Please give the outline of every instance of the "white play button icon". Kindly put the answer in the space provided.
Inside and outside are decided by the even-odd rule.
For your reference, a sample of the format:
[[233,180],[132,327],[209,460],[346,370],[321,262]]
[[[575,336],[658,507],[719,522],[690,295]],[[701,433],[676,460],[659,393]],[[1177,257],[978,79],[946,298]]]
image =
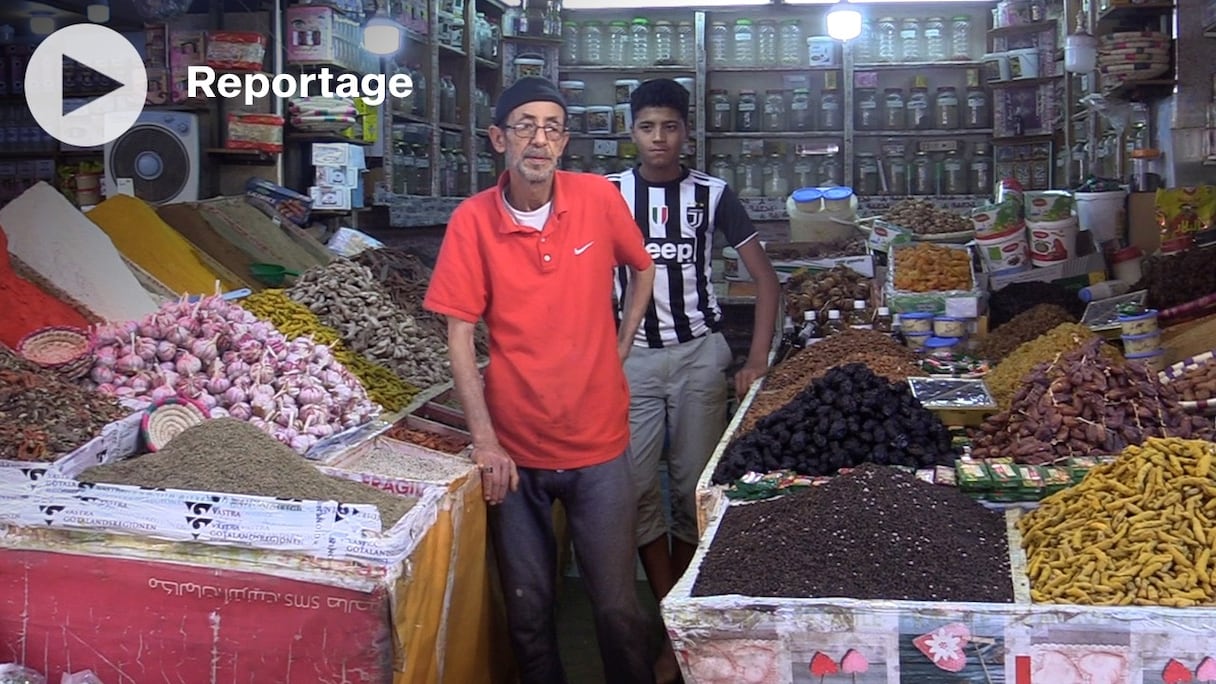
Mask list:
[[[38,124],[50,135],[61,142],[80,147],[96,147],[116,139],[134,125],[143,109],[147,91],[147,75],[142,58],[132,43],[122,35],[108,28],[94,24],[77,24],[55,31],[39,45],[29,60],[25,80],[25,94],[29,108]],[[100,74],[117,85],[112,91],[92,99],[88,103],[64,112],[63,73],[65,58]]]

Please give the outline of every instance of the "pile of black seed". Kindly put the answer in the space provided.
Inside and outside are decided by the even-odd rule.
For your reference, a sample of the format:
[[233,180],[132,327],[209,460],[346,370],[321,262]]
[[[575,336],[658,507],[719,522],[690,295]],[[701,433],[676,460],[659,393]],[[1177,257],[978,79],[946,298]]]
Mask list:
[[989,602],[1005,604],[1014,600],[1004,515],[985,508],[955,488],[926,483],[894,468],[867,465],[825,484],[768,501],[732,506],[727,510],[701,566],[692,596],[737,594],[747,596]]
[[716,467],[712,481],[717,484],[729,483],[749,472],[768,472],[786,470],[813,476],[833,474],[842,468],[868,463],[919,468],[953,464],[956,458],[951,435],[940,419],[915,398],[906,382],[894,383],[876,374],[864,364],[856,363],[831,369],[778,410],[756,421],[754,428],[731,443]]
[[1039,304],[1054,304],[1067,310],[1073,317],[1073,322],[1079,321],[1084,313],[1086,304],[1081,301],[1077,293],[1057,284],[1035,281],[1010,284],[991,293],[988,304],[989,312],[988,329],[994,330],[1019,314]]

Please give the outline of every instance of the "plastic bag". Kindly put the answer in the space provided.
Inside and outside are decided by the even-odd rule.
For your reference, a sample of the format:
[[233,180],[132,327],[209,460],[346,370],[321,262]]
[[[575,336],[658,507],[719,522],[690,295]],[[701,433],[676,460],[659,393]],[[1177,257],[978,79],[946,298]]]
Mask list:
[[60,684],[104,684],[101,679],[90,670],[70,674],[63,673]]
[[8,664],[0,664],[0,684],[46,684],[46,678],[36,671],[17,664],[10,663]]
[[1192,235],[1211,225],[1216,214],[1216,188],[1209,186],[1159,189],[1156,194],[1156,219],[1161,230],[1161,238],[1163,242],[1172,239]]

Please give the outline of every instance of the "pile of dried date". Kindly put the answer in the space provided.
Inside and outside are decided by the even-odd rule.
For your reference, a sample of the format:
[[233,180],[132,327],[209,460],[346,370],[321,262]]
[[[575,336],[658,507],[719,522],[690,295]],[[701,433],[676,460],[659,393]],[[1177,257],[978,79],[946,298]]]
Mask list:
[[786,313],[799,325],[805,311],[815,311],[821,321],[826,319],[826,312],[835,309],[844,313],[853,311],[855,300],[864,300],[868,303],[871,297],[871,280],[844,265],[839,265],[827,271],[814,272],[801,270],[792,274],[786,286]]
[[1106,361],[1100,353],[1101,339],[1093,339],[1078,349],[1060,355],[1056,360],[1036,366],[1015,396],[1010,409],[989,418],[981,427],[973,442],[972,456],[976,458],[1012,457],[1019,463],[1044,464],[1075,456],[1118,453],[1128,445],[1140,445],[1149,437],[1209,438],[1212,432],[1210,422],[1203,418],[1188,416],[1179,406],[1176,392],[1139,363],[1116,364]]

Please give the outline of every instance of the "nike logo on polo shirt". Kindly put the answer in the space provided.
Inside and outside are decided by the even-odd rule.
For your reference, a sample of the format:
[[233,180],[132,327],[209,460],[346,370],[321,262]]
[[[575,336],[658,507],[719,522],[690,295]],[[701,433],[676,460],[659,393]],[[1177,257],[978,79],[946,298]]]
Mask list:
[[592,241],[580,247],[574,249],[575,256],[580,255],[590,248],[594,243],[594,241]]

